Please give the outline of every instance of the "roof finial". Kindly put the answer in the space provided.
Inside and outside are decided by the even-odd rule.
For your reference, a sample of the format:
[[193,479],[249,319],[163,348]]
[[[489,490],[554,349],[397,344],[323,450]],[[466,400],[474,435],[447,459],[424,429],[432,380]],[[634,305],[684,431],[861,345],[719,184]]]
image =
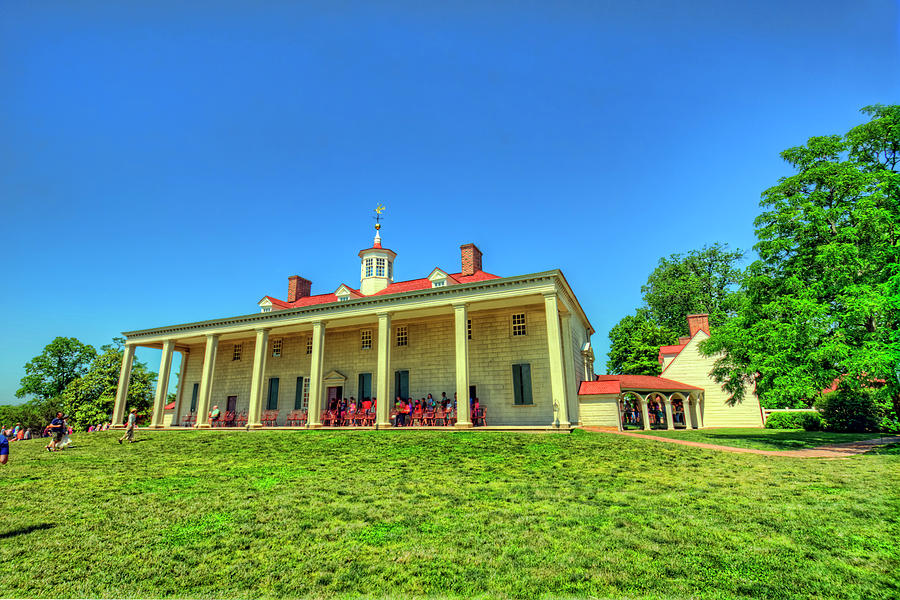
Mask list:
[[381,224],[380,222],[383,217],[381,213],[386,209],[381,203],[375,209],[375,216],[376,224],[375,226],[376,232],[373,245],[376,249],[381,247],[381,240],[379,230],[380,232]]

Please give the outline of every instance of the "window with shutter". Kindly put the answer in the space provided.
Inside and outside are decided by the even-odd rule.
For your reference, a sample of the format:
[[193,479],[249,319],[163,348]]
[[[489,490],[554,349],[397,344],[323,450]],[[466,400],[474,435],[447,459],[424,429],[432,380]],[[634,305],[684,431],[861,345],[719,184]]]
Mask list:
[[269,379],[269,390],[267,404],[267,410],[276,410],[278,407],[278,400],[279,378],[275,377]]
[[530,370],[530,364],[514,364],[512,367],[513,380],[514,404],[519,405],[529,405],[533,404]]

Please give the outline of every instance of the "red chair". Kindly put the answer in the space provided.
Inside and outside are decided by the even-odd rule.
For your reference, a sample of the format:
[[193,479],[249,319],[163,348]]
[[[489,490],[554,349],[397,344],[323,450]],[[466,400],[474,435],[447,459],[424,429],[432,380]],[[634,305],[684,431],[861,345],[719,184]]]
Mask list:
[[235,426],[235,411],[226,411],[223,421],[222,426]]
[[247,412],[242,412],[237,415],[235,422],[236,426],[241,427],[246,427],[247,423]]
[[277,410],[268,410],[263,413],[261,421],[263,426],[267,426],[272,427],[277,426],[277,422],[279,411]]
[[474,426],[486,426],[486,411],[484,407],[480,407],[475,413],[472,420]]
[[410,425],[413,426],[417,424],[422,427],[423,421],[423,411],[421,408],[417,408],[411,413],[410,418],[411,416],[411,421]]
[[430,407],[425,410],[423,420],[423,425],[428,426],[435,426],[435,409]]
[[447,412],[447,425],[455,425],[457,421],[457,416],[456,409],[449,409]]
[[308,420],[308,411],[304,411],[299,412],[298,423],[299,426],[303,426],[307,424]]

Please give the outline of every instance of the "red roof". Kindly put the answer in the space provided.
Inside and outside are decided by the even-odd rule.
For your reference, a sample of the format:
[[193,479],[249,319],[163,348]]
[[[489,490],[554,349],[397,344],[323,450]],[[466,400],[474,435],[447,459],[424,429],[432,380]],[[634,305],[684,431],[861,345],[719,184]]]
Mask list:
[[175,403],[174,401],[164,406],[164,410],[173,410],[175,407]]
[[616,381],[585,381],[581,383],[579,390],[579,395],[612,394],[617,394],[621,392],[620,384]]
[[[821,393],[830,393],[836,391],[840,383],[843,380],[844,376],[843,374],[841,377],[835,378],[831,384],[828,388],[823,389]],[[864,386],[869,388],[876,387],[881,387],[886,383],[885,380],[876,378],[870,380],[868,386]]]
[[683,344],[679,345],[661,346],[659,350],[658,357],[658,361],[661,365],[664,361],[664,355],[671,354],[677,355],[685,348],[687,344]]
[[[290,303],[276,299],[270,296],[265,296],[272,304],[273,310],[280,310],[329,303],[338,301],[337,296],[332,293],[299,298],[296,302]],[[389,285],[384,289],[371,295],[376,296],[388,295],[431,288],[433,283],[426,278],[412,280],[393,283]],[[499,276],[477,270],[473,275],[464,276],[459,273],[449,275],[461,284],[476,282],[500,278]],[[363,295],[360,292],[360,297],[368,297]]]
[[[638,389],[642,390],[659,391],[702,390],[703,388],[686,384],[669,379],[660,377],[637,375],[597,375],[595,381],[591,382],[582,382],[582,388],[584,389],[585,384],[603,384],[616,383],[620,390]],[[616,393],[614,392],[586,392],[589,393]],[[589,389],[594,389],[592,385],[589,385]]]

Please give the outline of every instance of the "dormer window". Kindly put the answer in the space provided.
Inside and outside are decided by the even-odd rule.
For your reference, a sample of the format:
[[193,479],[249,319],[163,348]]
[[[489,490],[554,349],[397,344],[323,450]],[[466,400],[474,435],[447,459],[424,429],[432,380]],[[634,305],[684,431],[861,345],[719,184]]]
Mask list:
[[350,297],[349,295],[342,295],[344,296],[339,296],[338,299],[339,302],[344,302],[349,301]]
[[261,310],[262,313],[267,313],[272,311],[271,306],[264,306],[266,307],[262,307]]
[[373,272],[374,258],[366,258],[365,261],[365,277],[369,277],[373,276]]
[[386,265],[385,267],[386,260],[383,258],[376,258],[376,277],[384,277],[385,273]]
[[444,271],[436,267],[427,278],[431,282],[432,288],[444,287],[458,283],[458,281]]

